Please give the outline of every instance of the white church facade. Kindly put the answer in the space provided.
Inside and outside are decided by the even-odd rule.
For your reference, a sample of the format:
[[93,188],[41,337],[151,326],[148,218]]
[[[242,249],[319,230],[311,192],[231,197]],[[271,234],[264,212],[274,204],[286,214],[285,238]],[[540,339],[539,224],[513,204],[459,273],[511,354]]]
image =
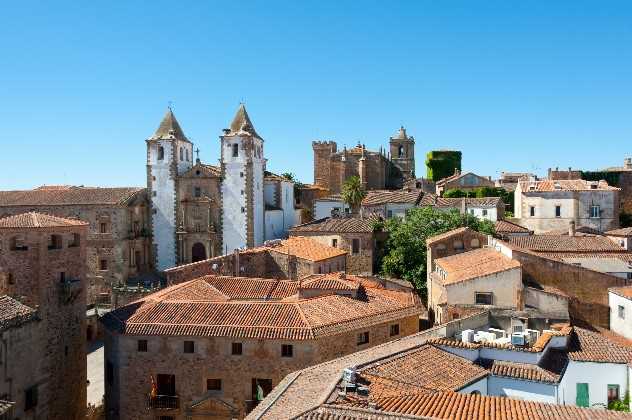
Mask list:
[[232,252],[236,249],[259,246],[266,240],[286,237],[289,229],[296,224],[294,205],[294,190],[292,181],[266,171],[266,160],[264,156],[264,141],[255,130],[243,103],[239,108],[229,128],[224,129],[220,137],[221,157],[219,166],[207,165],[192,156],[198,151],[184,133],[170,108],[157,130],[147,141],[147,188],[151,206],[151,225],[156,268],[161,271],[177,265],[189,263]]

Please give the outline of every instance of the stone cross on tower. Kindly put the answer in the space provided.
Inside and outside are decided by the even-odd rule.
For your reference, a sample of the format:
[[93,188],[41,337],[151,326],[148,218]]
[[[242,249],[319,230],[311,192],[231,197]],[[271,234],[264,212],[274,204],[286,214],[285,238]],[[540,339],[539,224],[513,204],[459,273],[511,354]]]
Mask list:
[[200,162],[199,153],[200,152],[199,148],[197,148],[193,151],[195,152],[197,156],[196,159],[196,163],[199,163]]

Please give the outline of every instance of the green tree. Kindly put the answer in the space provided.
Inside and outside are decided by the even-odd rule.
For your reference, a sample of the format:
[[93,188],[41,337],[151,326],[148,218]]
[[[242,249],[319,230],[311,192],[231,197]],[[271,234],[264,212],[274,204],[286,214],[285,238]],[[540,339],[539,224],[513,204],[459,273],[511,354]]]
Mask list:
[[390,234],[385,246],[384,255],[380,263],[382,275],[405,279],[411,282],[424,300],[426,296],[426,259],[427,255],[426,248],[426,239],[430,237],[459,227],[466,226],[485,234],[494,234],[494,224],[487,220],[479,219],[469,214],[463,215],[456,209],[449,211],[440,211],[428,206],[423,208],[414,208],[408,211],[405,219],[395,218],[387,220],[385,224],[385,229]]
[[[462,190],[458,189],[449,189],[444,192],[443,197],[450,198],[462,198],[467,196],[466,192]],[[473,194],[470,196],[474,196]]]
[[366,193],[358,176],[352,176],[345,181],[342,188],[341,195],[344,202],[349,205],[355,214],[360,206],[362,201],[366,195]]
[[290,181],[295,182],[296,178],[295,174],[290,172],[285,172],[281,174],[281,178],[282,177]]

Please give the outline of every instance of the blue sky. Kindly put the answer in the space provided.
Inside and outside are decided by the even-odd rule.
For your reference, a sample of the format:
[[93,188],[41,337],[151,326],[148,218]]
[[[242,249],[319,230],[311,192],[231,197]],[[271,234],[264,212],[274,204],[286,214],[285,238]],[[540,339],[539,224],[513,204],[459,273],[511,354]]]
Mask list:
[[311,140],[334,139],[342,146],[361,142],[376,150],[402,123],[416,139],[417,174],[423,176],[426,151],[447,148],[463,150],[463,168],[494,177],[501,171],[534,171],[541,174],[553,166],[594,169],[622,164],[624,156],[632,156],[632,1],[365,1],[221,2],[205,1],[35,2],[23,0],[3,3],[0,38],[0,189],[22,189],[44,184],[145,185],[145,140],[156,129],[170,100],[185,133],[200,147],[202,160],[216,164],[219,152],[218,137],[243,99],[258,132],[265,138],[269,170],[295,172],[303,182],[313,181]]

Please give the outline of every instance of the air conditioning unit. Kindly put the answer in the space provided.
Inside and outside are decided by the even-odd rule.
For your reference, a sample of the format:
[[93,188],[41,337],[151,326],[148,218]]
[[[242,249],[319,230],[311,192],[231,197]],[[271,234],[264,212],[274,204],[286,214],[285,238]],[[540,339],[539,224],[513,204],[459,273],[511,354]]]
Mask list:
[[484,331],[479,331],[474,335],[475,342],[491,342],[495,340],[496,338],[495,334]]
[[513,333],[511,337],[511,344],[515,346],[525,346],[526,344],[526,337],[525,333],[519,332],[517,333]]
[[540,332],[536,330],[530,329],[526,329],[524,333],[528,335],[528,342],[531,343],[535,343],[538,339],[540,335]]
[[509,337],[503,337],[496,340],[495,341],[496,344],[504,345],[506,344],[510,344],[511,340]]
[[461,332],[461,339],[463,343],[473,343],[475,338],[475,334],[474,330],[468,329]]
[[354,384],[356,380],[356,371],[355,367],[348,367],[350,368],[345,368],[343,371],[343,381],[348,384]]
[[488,331],[490,333],[494,334],[496,339],[503,338],[507,335],[506,334],[504,330],[500,329],[493,328],[489,328]]

